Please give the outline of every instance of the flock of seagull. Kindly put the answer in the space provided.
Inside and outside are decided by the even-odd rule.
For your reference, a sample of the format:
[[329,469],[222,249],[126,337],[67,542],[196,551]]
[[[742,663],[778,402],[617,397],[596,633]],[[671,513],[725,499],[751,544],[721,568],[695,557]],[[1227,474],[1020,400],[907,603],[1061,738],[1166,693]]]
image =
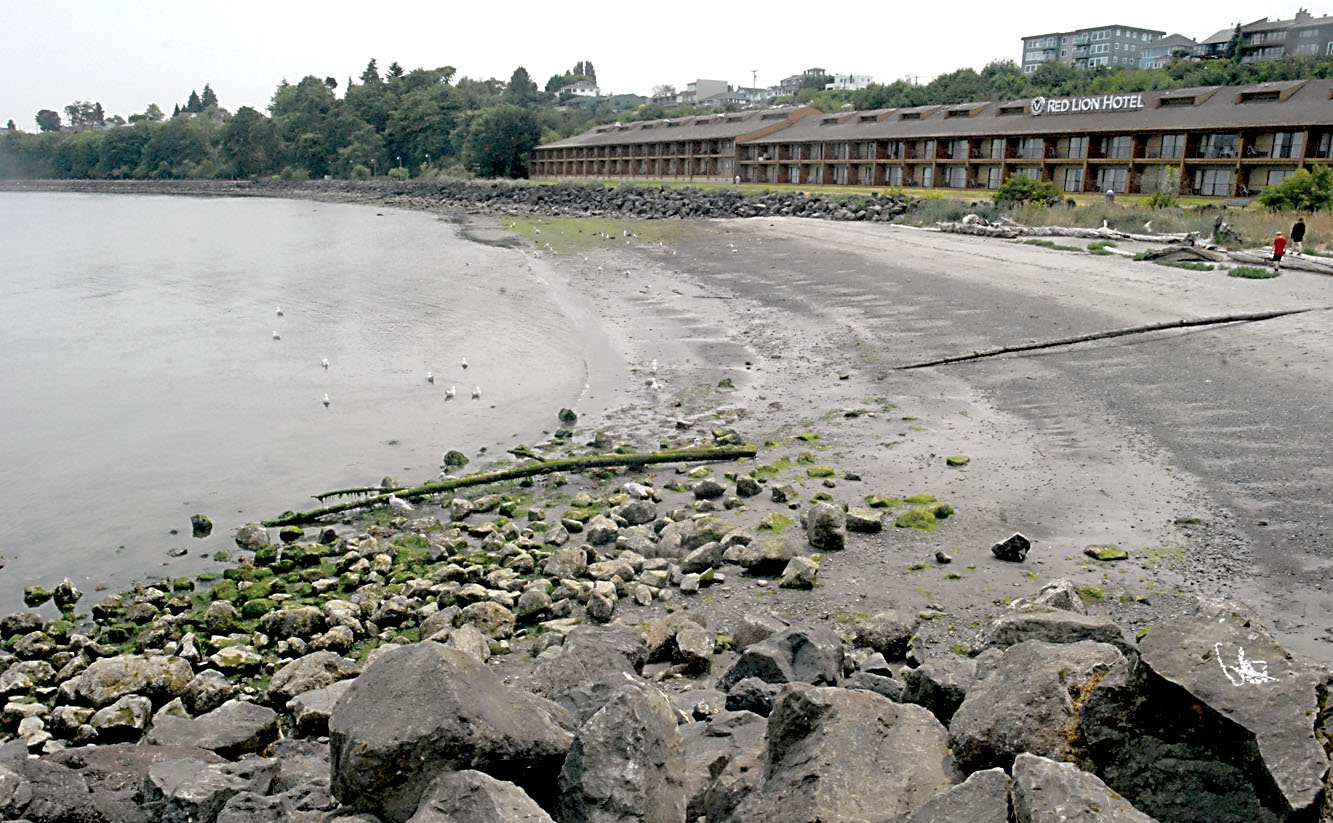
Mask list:
[[[457,396],[457,386],[451,385],[444,393],[446,402],[452,400]],[[480,387],[476,385],[471,392],[471,399],[476,400],[481,399],[482,393]],[[331,405],[331,400],[328,393],[323,393],[322,404],[327,410]],[[425,378],[427,383],[435,385],[435,377],[432,372],[428,370]],[[330,367],[330,362],[328,358],[323,358],[320,365],[326,372]],[[405,506],[409,506],[405,511],[411,511],[410,507],[406,502],[391,496],[390,504],[393,504],[395,500]],[[275,329],[272,334],[272,338],[275,342],[281,340],[280,332]],[[464,371],[470,367],[466,357],[461,359],[461,367]],[[284,317],[284,310],[279,306],[276,311],[277,317]],[[395,504],[395,508],[399,507]]]

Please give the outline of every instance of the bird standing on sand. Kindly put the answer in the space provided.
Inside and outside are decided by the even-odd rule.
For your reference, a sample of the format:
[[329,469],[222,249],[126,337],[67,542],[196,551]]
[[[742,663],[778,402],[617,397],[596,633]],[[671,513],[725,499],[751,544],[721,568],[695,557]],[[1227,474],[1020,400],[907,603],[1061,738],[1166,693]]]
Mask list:
[[1152,221],[1148,219],[1145,223],[1143,227],[1146,231],[1152,231]]
[[284,316],[284,313],[281,307],[278,307],[276,311],[276,315],[280,317]]
[[326,357],[321,360],[321,365],[323,369],[328,370],[329,368],[329,361]]
[[427,371],[426,376],[426,381],[433,385],[435,381],[432,371]]
[[454,399],[456,395],[456,386],[451,386],[446,390],[444,399],[447,401]]
[[658,369],[658,362],[655,358],[651,362],[651,372],[655,374]]
[[655,378],[652,378],[649,383],[649,388],[654,391],[660,391],[661,386]]
[[1107,219],[1104,219],[1101,228],[1106,231],[1109,227]]
[[475,400],[481,398],[481,391],[479,386],[474,388],[471,394],[471,398]]
[[466,370],[469,366],[468,362],[466,357],[462,357],[461,367]]
[[274,330],[272,335],[272,339],[276,341],[281,339],[278,331]]
[[401,513],[410,513],[414,508],[411,504],[391,493],[388,496],[389,505],[395,510]]
[[329,407],[331,402],[328,394],[325,392],[322,402],[325,408]]

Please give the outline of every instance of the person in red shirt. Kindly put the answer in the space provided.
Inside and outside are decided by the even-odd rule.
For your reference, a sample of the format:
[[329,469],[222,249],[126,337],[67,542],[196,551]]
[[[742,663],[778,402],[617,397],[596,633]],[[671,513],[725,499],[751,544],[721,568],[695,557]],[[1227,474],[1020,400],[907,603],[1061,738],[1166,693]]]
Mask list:
[[1287,240],[1280,232],[1276,237],[1273,243],[1273,261],[1274,271],[1279,271],[1281,266],[1281,261],[1285,251],[1287,243]]

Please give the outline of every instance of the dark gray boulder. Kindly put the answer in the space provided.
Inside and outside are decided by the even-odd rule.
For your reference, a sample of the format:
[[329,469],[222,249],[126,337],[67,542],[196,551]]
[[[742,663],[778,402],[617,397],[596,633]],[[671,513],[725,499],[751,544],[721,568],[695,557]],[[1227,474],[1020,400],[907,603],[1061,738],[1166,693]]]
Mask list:
[[242,755],[259,752],[278,737],[278,716],[272,709],[236,700],[232,700],[215,709],[196,718],[189,718],[170,715],[158,717],[145,740],[149,744],[164,746],[193,746],[213,751],[226,758],[233,759]]
[[842,550],[846,546],[847,526],[847,516],[841,508],[826,502],[819,502],[810,509],[807,515],[807,538],[811,546],[823,551]]
[[906,655],[912,638],[921,622],[915,614],[892,609],[887,609],[869,617],[857,620],[853,627],[852,640],[858,646],[868,647],[881,654],[887,660],[902,660]]
[[1071,742],[1076,736],[1079,708],[1088,690],[1125,658],[1114,646],[1087,641],[1071,644],[1052,644],[1039,641],[1027,641],[1011,647],[991,663],[978,665],[977,678],[950,722],[950,742],[959,766],[965,773],[993,767],[1008,768],[1017,752],[1029,751],[1058,759],[1072,759]]
[[864,690],[873,692],[896,702],[908,702],[903,700],[904,683],[890,676],[864,671],[857,671],[844,684],[846,688]]
[[142,791],[149,769],[156,764],[169,761],[193,760],[205,764],[226,762],[215,752],[193,746],[166,746],[122,743],[71,748],[45,756],[45,760],[72,769],[82,777],[90,790],[96,793],[112,795],[129,802],[143,803]]
[[554,797],[554,778],[572,742],[573,718],[560,706],[529,693],[506,688],[500,679],[475,658],[430,641],[397,647],[375,659],[338,702],[329,721],[333,794],[352,809],[374,813],[393,823],[402,823],[414,814],[425,789],[441,771],[476,769],[523,786],[538,801]]
[[684,743],[677,728],[676,716],[664,694],[643,682],[624,686],[578,730],[559,776],[559,818],[567,823],[684,823],[686,803]]
[[343,680],[326,687],[301,693],[288,701],[286,707],[292,717],[295,735],[307,737],[316,737],[328,735],[328,720],[338,700],[352,684],[352,680]]
[[732,635],[733,639],[732,645],[739,652],[745,651],[748,647],[783,631],[789,627],[788,622],[772,615],[761,613],[747,613],[742,616]]
[[331,651],[318,651],[303,656],[285,665],[273,674],[267,692],[269,701],[275,705],[283,705],[297,695],[313,690],[327,687],[342,680],[354,677],[360,673],[360,667],[353,661]]
[[882,821],[882,823],[1004,823],[1010,823],[1010,777],[1001,769],[995,768],[975,772],[962,783],[954,786],[932,798],[916,810]]
[[779,694],[768,721],[762,780],[736,807],[731,819],[740,823],[783,821],[877,821],[885,817],[914,810],[951,785],[952,769],[947,743],[947,731],[930,713],[920,707],[895,703],[870,692],[788,683]]
[[1227,823],[1275,821],[1315,816],[1330,764],[1315,735],[1324,675],[1290,658],[1264,627],[1240,605],[1225,603],[1202,603],[1194,616],[1155,625],[1139,644],[1139,659],[1119,667],[1100,682],[1084,703],[1080,730],[1086,766],[1141,810],[1163,820],[1206,820]]
[[1127,652],[1134,647],[1120,627],[1107,618],[1083,614],[1065,609],[1036,604],[1029,604],[1011,608],[982,629],[976,641],[976,648],[1005,648],[1029,640],[1039,640],[1049,643],[1068,643],[1091,641],[1110,644]]
[[231,796],[216,816],[215,823],[291,823],[293,811],[290,801],[281,795],[266,796],[249,791],[242,791]]
[[770,683],[802,682],[817,685],[836,685],[843,668],[843,646],[837,636],[826,627],[797,627],[790,628],[746,648],[739,658],[719,679],[716,688],[728,692],[733,685],[748,677],[755,677]]
[[957,657],[948,657],[928,662],[914,669],[906,669],[902,674],[903,688],[901,696],[902,702],[913,703],[928,709],[945,725],[949,725],[953,716],[964,701],[968,689],[975,679],[977,664],[975,660]]
[[557,703],[572,713],[580,725],[599,710],[614,693],[628,683],[639,680],[638,675],[648,658],[649,650],[643,636],[629,628],[621,626],[594,627],[580,626],[572,630],[558,650],[547,652],[523,684],[526,690]]
[[1096,776],[1080,770],[1071,763],[1059,762],[1029,753],[1020,753],[1013,762],[1012,797],[1015,823],[1155,823],[1155,819],[1138,810],[1128,801],[1114,792]]
[[409,819],[409,823],[553,823],[552,818],[517,786],[512,783],[498,780],[482,772],[473,769],[441,774],[424,793],[416,813]]
[[735,683],[726,694],[725,707],[728,711],[752,713],[762,717],[767,717],[771,710],[773,701],[780,689],[782,684],[767,682],[757,677],[747,677]]
[[144,796],[148,803],[161,803],[157,818],[163,823],[207,823],[214,820],[232,797],[242,792],[252,792],[261,796],[269,793],[278,772],[277,761],[261,758],[250,758],[236,763],[203,764],[196,760],[168,761],[151,766],[145,783]]
[[1031,547],[1031,543],[1022,533],[1017,533],[1001,542],[994,544],[991,548],[992,554],[1002,560],[1013,562],[1023,562]]
[[748,711],[729,711],[716,714],[706,721],[689,723],[678,727],[685,746],[686,775],[685,784],[687,801],[685,818],[691,822],[708,815],[706,801],[709,790],[726,784],[718,779],[742,758],[747,758],[751,764],[757,765],[762,757],[767,724],[763,717]]

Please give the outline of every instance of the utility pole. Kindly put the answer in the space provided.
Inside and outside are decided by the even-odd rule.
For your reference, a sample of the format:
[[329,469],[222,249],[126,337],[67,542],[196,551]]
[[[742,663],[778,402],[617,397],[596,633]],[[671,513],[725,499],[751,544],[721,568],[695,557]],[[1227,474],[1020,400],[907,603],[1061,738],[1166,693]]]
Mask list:
[[757,88],[757,68],[752,71],[752,84],[751,88]]

